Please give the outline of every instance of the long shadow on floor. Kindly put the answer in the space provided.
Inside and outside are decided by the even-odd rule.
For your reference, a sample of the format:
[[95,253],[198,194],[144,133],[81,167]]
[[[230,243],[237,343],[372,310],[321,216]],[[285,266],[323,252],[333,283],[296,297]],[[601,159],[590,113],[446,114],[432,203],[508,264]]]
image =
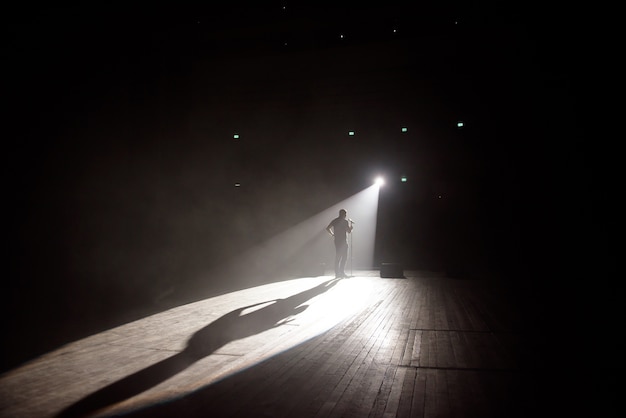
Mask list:
[[[224,315],[193,334],[183,351],[109,385],[91,394],[62,411],[58,416],[63,418],[84,416],[132,397],[149,389],[179,373],[201,359],[211,354],[221,347],[232,341],[248,337],[285,324],[293,320],[294,316],[304,311],[308,306],[303,303],[327,291],[337,284],[340,279],[332,279],[317,286],[284,299],[278,299],[267,301],[236,309]],[[263,305],[267,305],[250,313],[242,314],[244,310]]]

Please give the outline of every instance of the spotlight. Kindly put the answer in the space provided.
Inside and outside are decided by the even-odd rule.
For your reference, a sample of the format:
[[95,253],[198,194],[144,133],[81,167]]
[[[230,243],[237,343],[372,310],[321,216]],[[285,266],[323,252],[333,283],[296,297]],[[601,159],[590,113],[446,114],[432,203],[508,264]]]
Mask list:
[[380,176],[375,179],[375,184],[379,186],[385,185],[384,184],[384,179]]
[[401,176],[401,181],[402,183],[406,183],[407,181],[407,177],[405,176]]

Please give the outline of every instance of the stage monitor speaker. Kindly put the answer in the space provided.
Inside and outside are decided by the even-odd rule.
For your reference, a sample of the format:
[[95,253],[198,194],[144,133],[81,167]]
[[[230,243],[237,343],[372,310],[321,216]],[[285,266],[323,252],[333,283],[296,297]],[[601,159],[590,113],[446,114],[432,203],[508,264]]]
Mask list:
[[397,263],[382,263],[380,270],[380,278],[404,278],[404,274],[403,269],[401,265]]

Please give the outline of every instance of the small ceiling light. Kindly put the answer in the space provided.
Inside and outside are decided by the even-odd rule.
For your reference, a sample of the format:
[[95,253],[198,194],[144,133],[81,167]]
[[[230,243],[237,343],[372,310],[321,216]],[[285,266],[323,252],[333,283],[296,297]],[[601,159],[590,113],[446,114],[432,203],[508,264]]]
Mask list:
[[408,132],[408,128],[406,127],[402,127],[401,130],[401,132],[405,133]]
[[349,131],[348,134],[350,136],[354,136],[355,135],[355,131]]
[[239,134],[234,134],[233,137],[235,139],[239,139]]
[[385,185],[384,184],[384,179],[380,176],[375,179],[375,184],[379,186]]

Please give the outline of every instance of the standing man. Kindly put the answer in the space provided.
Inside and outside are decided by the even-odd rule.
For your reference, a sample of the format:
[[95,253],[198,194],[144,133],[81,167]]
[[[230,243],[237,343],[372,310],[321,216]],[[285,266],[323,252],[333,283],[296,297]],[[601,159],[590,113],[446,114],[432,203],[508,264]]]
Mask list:
[[339,212],[339,216],[330,222],[326,229],[327,232],[334,237],[335,248],[336,250],[335,263],[334,265],[336,278],[343,278],[348,277],[345,272],[345,265],[347,260],[348,250],[347,234],[352,232],[353,227],[352,222],[349,222],[346,218],[347,212],[343,208]]

